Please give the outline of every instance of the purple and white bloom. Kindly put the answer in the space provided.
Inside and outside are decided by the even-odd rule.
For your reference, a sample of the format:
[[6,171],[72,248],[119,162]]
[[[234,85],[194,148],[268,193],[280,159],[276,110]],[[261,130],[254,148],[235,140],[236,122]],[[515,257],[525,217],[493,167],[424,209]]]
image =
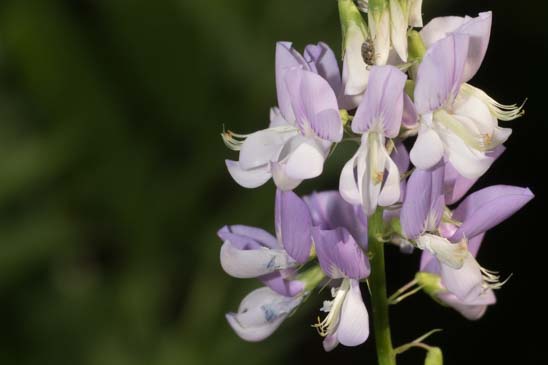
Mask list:
[[342,197],[351,204],[358,204],[362,205],[367,215],[371,215],[378,205],[387,206],[394,204],[400,197],[400,176],[398,168],[391,158],[385,145],[387,137],[394,138],[398,135],[402,120],[404,97],[403,89],[406,81],[406,75],[393,66],[374,66],[371,70],[369,85],[353,119],[352,127],[353,132],[362,134],[360,147],[356,153],[345,165],[341,173],[339,188]]
[[369,332],[368,314],[362,299],[358,280],[368,277],[370,272],[369,262],[363,251],[367,249],[367,236],[368,230],[367,219],[360,205],[351,205],[343,199],[338,191],[327,191],[312,194],[304,198],[310,209],[314,227],[312,231],[318,259],[323,272],[332,279],[340,280],[340,285],[336,288],[332,288],[333,301],[325,301],[321,310],[328,313],[325,319],[316,325],[320,334],[325,337],[323,344],[325,350],[330,351],[340,343],[346,346],[355,346],[361,344],[367,339]]
[[225,272],[234,277],[241,278],[257,278],[273,290],[283,295],[293,296],[304,290],[304,283],[293,279],[297,267],[307,262],[310,255],[312,242],[311,233],[312,221],[307,205],[295,193],[278,190],[276,194],[275,219],[276,237],[259,228],[240,225],[226,226],[219,230],[218,235],[224,242],[221,248],[220,257],[221,264]]
[[226,319],[238,336],[247,341],[253,342],[262,341],[273,333],[281,324],[301,303],[304,297],[302,293],[291,297],[284,296],[267,287],[262,287],[251,291],[241,302],[237,313],[226,313]]
[[413,172],[408,181],[406,195],[401,212],[401,225],[405,238],[415,243],[418,248],[429,252],[444,264],[455,269],[462,267],[467,253],[466,239],[456,244],[452,243],[445,237],[438,234],[438,228],[441,222],[445,207],[443,187],[444,175],[444,166],[440,164],[431,170],[422,170],[418,169]]
[[331,351],[340,343],[345,346],[357,346],[366,341],[369,335],[369,320],[368,313],[363,301],[359,285],[359,280],[368,277],[370,273],[370,267],[368,259],[359,245],[347,229],[341,227],[330,230],[323,230],[318,227],[314,227],[312,232],[318,258],[322,271],[328,276],[333,279],[341,280],[338,287],[332,289],[333,300],[325,301],[321,310],[327,313],[326,317],[314,326],[324,338],[323,344],[325,351]]
[[497,225],[515,213],[534,197],[530,189],[511,186],[495,185],[478,191],[468,196],[452,213],[450,222],[441,223],[439,230],[441,234],[448,238],[450,242],[457,242],[468,237],[468,249],[461,269],[456,269],[437,261],[429,252],[423,252],[420,267],[422,272],[427,272],[440,276],[442,286],[436,295],[438,299],[462,313],[467,319],[478,319],[483,315],[488,305],[494,304],[496,300],[492,290],[502,287],[498,274],[481,267],[475,258],[480,247],[486,231]]
[[276,84],[279,108],[272,108],[270,115],[271,122],[269,128],[248,135],[244,135],[227,132],[223,134],[223,139],[229,148],[240,151],[239,161],[226,160],[226,164],[231,175],[237,183],[244,187],[253,188],[263,185],[272,177],[277,186],[283,190],[292,190],[304,180],[319,176],[323,170],[323,165],[333,142],[338,142],[342,139],[343,129],[337,99],[337,94],[341,88],[341,81],[335,56],[330,48],[324,43],[306,46],[304,58],[287,42],[278,42],[276,49]]
[[488,154],[506,141],[511,133],[511,129],[499,127],[497,119],[506,120],[514,119],[522,114],[521,107],[501,105],[490,98],[482,91],[466,84],[477,72],[485,55],[489,39],[491,23],[491,13],[482,13],[476,18],[460,18],[452,17],[435,19],[422,29],[421,34],[425,44],[429,47],[418,69],[414,94],[414,102],[420,118],[418,137],[411,151],[411,162],[420,169],[433,168],[444,156],[462,176],[471,179],[479,178],[493,162],[493,157]]

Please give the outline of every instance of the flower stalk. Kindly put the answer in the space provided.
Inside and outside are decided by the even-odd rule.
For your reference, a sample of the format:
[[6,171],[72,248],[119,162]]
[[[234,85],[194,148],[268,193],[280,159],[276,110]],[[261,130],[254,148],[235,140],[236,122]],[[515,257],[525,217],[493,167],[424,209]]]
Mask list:
[[378,365],[396,365],[395,352],[393,348],[390,329],[388,308],[389,306],[387,295],[384,255],[384,243],[378,238],[382,237],[383,229],[382,209],[378,208],[376,212],[370,217],[369,224],[369,248],[371,260],[371,274],[369,278],[369,284],[371,292],[371,299],[373,310],[373,323],[378,360]]

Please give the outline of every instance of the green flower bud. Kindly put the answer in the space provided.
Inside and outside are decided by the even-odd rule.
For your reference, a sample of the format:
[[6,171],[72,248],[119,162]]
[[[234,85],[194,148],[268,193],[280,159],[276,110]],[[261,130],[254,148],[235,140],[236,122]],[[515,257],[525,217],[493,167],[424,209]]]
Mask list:
[[437,347],[430,347],[427,352],[427,354],[425,360],[425,365],[443,365],[443,355],[441,349]]

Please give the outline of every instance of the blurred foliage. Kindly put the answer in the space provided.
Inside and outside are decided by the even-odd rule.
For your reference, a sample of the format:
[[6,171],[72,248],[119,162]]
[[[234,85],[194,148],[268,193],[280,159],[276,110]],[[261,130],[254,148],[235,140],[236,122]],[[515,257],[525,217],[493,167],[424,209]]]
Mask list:
[[253,192],[242,192],[228,177],[222,160],[227,153],[219,137],[223,122],[247,131],[265,123],[267,112],[274,99],[272,54],[275,34],[267,27],[284,25],[286,37],[296,35],[300,20],[337,29],[333,4],[327,2],[313,10],[305,3],[266,1],[257,14],[254,2],[108,1],[3,1],[0,6],[1,57],[0,72],[0,277],[2,324],[0,363],[45,364],[262,364],[279,358],[279,342],[246,347],[246,359],[241,359],[241,341],[229,331],[222,313],[236,307],[240,297],[257,283],[230,280],[218,266],[218,241],[214,232],[226,222],[272,226],[272,187]]
[[[290,354],[305,342],[304,337],[314,337],[315,349],[321,354],[320,340],[312,331],[293,331],[310,322],[312,302],[296,316],[306,313],[306,320],[289,320],[273,338],[261,344],[245,344],[229,331],[222,313],[236,308],[241,297],[258,283],[228,278],[218,266],[219,242],[214,232],[224,224],[244,223],[273,229],[273,185],[251,191],[239,188],[227,175],[222,159],[236,156],[225,149],[218,136],[224,125],[244,133],[267,125],[268,108],[275,103],[273,53],[276,40],[293,40],[300,47],[309,42],[326,41],[338,51],[339,30],[335,1],[254,0],[208,1],[174,0],[2,0],[0,7],[0,246],[1,364],[243,364],[274,364],[288,361]],[[336,185],[336,169],[340,161],[328,164],[328,174],[312,184],[304,184],[303,191]]]

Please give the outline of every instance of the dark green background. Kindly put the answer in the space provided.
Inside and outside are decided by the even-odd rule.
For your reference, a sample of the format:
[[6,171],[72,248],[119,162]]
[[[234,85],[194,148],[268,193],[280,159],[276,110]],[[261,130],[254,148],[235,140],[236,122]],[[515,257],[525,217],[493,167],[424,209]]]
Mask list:
[[[245,133],[266,127],[269,107],[275,105],[274,46],[276,40],[293,40],[298,47],[323,39],[340,52],[338,18],[335,0],[207,0],[124,1],[120,0],[0,0],[0,364],[186,364],[220,364],[374,363],[373,341],[358,349],[340,349],[324,355],[320,338],[310,326],[316,318],[320,297],[310,301],[271,338],[260,344],[246,344],[230,331],[222,314],[237,308],[240,298],[259,283],[233,279],[223,273],[218,262],[219,241],[214,232],[224,224],[242,223],[273,229],[273,184],[251,191],[236,186],[224,168],[224,159],[238,157],[223,146],[219,134],[224,126]],[[441,15],[465,15],[495,7],[492,40],[486,61],[474,82],[501,102],[518,102],[528,95],[528,115],[511,125],[516,128],[507,153],[480,184],[505,183],[531,186],[538,197],[528,208],[488,237],[495,242],[479,255],[487,267],[516,275],[499,295],[500,302],[479,323],[470,323],[419,295],[393,311],[394,338],[400,344],[438,326],[446,330],[431,341],[444,347],[447,364],[514,363],[536,358],[538,343],[531,331],[541,316],[542,245],[547,244],[538,231],[543,189],[539,169],[546,166],[542,137],[546,134],[545,93],[546,52],[545,11],[541,1],[425,1],[425,20]],[[322,178],[301,185],[299,193],[337,187],[337,174],[351,150],[341,147]],[[394,288],[410,279],[418,257],[403,257],[389,251],[390,287]],[[417,351],[400,358],[403,364],[421,363],[422,354]]]

